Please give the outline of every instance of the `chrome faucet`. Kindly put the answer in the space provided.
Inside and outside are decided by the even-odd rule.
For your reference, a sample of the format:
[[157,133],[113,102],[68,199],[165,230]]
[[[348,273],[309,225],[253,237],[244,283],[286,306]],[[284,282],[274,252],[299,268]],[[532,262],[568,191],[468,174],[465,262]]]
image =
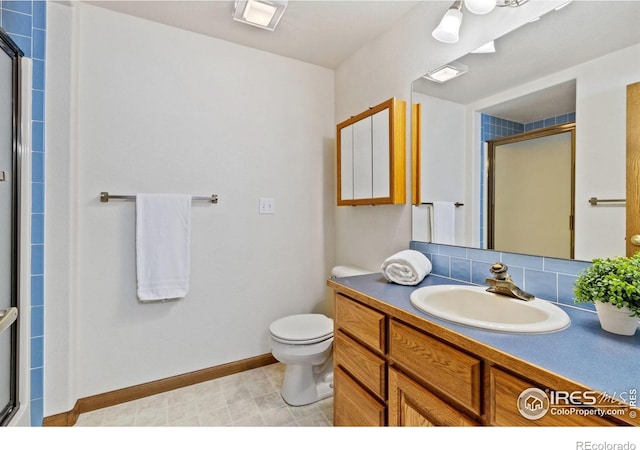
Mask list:
[[505,264],[497,262],[490,267],[490,272],[494,274],[494,278],[488,278],[484,281],[491,286],[486,291],[515,298],[520,300],[527,301],[533,300],[535,297],[516,286],[511,277],[507,272],[508,268]]

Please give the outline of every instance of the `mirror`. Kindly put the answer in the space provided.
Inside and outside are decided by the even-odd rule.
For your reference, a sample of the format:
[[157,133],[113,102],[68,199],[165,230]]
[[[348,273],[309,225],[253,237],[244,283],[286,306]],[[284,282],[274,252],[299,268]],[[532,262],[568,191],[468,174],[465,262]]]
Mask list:
[[[576,129],[575,156],[575,215],[572,219],[576,259],[585,260],[625,253],[625,203],[589,204],[589,198],[625,199],[625,94],[627,85],[640,80],[640,31],[634,23],[640,15],[640,2],[616,1],[574,1],[564,8],[552,11],[495,41],[496,52],[491,54],[469,54],[455,61],[469,67],[469,71],[458,78],[440,84],[421,78],[412,83],[412,104],[420,104],[420,118],[412,134],[418,134],[420,143],[418,163],[413,172],[418,172],[419,203],[445,201],[462,203],[455,213],[456,245],[487,249],[488,141],[499,137],[574,121]],[[429,206],[413,206],[413,240],[429,241]],[[530,249],[527,254],[550,256],[541,249]],[[535,214],[546,215],[545,205],[531,209]]]

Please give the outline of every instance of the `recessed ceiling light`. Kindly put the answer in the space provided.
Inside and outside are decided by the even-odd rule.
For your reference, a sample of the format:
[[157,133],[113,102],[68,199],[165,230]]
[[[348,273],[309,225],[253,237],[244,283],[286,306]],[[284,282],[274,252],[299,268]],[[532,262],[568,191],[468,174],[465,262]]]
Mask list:
[[439,83],[443,83],[459,76],[467,72],[468,70],[468,66],[457,62],[453,62],[440,67],[429,72],[423,76],[423,78]]
[[236,0],[233,13],[233,19],[240,22],[271,31],[275,29],[287,8],[288,0]]

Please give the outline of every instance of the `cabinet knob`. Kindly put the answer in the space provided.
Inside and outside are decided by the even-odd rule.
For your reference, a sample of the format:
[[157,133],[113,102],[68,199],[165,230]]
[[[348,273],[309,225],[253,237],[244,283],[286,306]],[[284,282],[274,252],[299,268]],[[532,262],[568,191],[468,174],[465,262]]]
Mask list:
[[636,246],[640,246],[640,235],[636,235],[638,234],[634,235],[630,238],[631,243]]

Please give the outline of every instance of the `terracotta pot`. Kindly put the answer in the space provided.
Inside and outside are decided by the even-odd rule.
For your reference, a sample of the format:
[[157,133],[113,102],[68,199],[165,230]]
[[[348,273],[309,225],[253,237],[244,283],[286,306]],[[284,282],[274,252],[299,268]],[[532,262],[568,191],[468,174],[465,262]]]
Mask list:
[[637,329],[639,320],[637,317],[631,317],[632,311],[627,307],[618,308],[610,303],[605,303],[597,301],[595,303],[596,310],[600,321],[601,328],[606,331],[616,334],[630,336],[634,335]]

